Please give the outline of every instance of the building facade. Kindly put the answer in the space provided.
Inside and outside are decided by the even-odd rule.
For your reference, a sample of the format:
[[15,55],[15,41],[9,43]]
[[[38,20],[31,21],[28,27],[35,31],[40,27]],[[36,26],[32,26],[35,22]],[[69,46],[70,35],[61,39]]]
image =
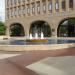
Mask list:
[[[33,35],[35,38],[36,32],[40,32],[38,33],[39,36],[41,35],[39,33],[43,32],[45,34],[44,36],[46,36],[46,37],[50,35],[50,37],[56,37],[61,35],[61,36],[64,35],[64,36],[68,36],[66,35],[67,31],[64,31],[65,33],[62,34],[60,33],[61,31],[60,31],[60,25],[62,25],[61,23],[64,22],[63,27],[65,23],[67,24],[67,23],[69,19],[74,19],[75,18],[75,0],[6,0],[5,4],[6,3],[6,27],[7,27],[7,32],[6,33],[9,36],[9,35],[12,35],[12,32],[11,31],[13,27],[17,25],[21,27],[20,29],[21,29],[21,32],[20,35],[22,35],[22,36],[26,36],[26,37],[29,36],[32,33],[32,34],[35,34],[35,35]],[[45,28],[49,28],[51,30],[48,32],[48,29],[45,29]],[[72,34],[75,33],[75,31],[74,30],[72,31],[73,33],[69,33]],[[71,29],[68,30],[72,30],[72,26],[69,27],[70,28],[71,27]],[[43,26],[45,30],[43,30]],[[40,26],[42,29],[40,29]],[[75,27],[74,25],[73,28]],[[48,32],[48,34],[46,32]],[[49,34],[49,32],[51,33]],[[38,26],[38,25],[40,25]],[[47,26],[47,25],[49,25]],[[50,26],[48,27],[48,26]],[[33,28],[31,29],[31,28]],[[39,29],[37,30],[37,29]],[[17,31],[18,32],[18,30]],[[46,25],[46,26],[45,26]],[[35,30],[35,31],[34,31]],[[46,34],[47,34],[47,35]]]

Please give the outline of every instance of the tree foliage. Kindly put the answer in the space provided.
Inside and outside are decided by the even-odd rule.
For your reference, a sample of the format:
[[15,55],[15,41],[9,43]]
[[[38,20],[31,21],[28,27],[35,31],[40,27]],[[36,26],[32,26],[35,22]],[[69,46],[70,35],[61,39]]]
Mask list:
[[13,25],[15,26],[11,27],[11,36],[20,36],[22,34],[22,30],[20,26],[18,25]]
[[6,27],[4,23],[0,21],[0,35],[5,35]]

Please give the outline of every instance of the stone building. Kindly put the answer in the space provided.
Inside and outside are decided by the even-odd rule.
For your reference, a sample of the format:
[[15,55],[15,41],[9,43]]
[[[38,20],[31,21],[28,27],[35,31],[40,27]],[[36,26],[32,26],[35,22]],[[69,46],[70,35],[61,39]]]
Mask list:
[[[15,36],[17,35],[13,35],[12,32],[14,26],[17,26],[21,28],[19,28],[20,32],[19,35],[16,36],[26,36],[26,37],[30,36],[31,33],[33,37],[35,37],[37,32],[39,38],[41,35],[42,32],[44,36],[47,37],[55,37],[60,36],[58,37],[69,36],[73,36],[71,37],[75,36],[75,35],[72,35],[75,33],[75,29],[73,28],[75,28],[74,23],[72,24],[69,23],[70,20],[73,20],[74,22],[75,18],[74,20],[75,16],[75,0],[5,0],[6,2],[5,1],[6,5],[6,22],[7,30],[6,34],[9,36]],[[17,31],[18,33],[18,30]]]

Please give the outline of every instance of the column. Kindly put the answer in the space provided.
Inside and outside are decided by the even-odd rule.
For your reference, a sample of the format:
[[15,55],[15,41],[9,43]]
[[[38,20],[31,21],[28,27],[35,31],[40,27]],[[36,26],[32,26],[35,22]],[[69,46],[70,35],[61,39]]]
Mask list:
[[11,0],[9,0],[8,4],[9,4],[10,7],[11,5]]
[[35,0],[35,15],[37,15],[37,4]]
[[66,11],[69,11],[69,0],[66,0]]
[[[7,36],[10,36],[10,32],[9,31],[10,31],[10,27],[8,25],[6,25],[8,27],[6,28],[6,34]],[[8,24],[8,23],[7,23]]]
[[5,7],[9,6],[8,5],[8,0],[5,0]]
[[42,14],[43,13],[42,6],[42,0],[40,0],[40,13]]
[[73,0],[73,8],[75,12],[75,0]]
[[32,6],[31,2],[29,3],[30,7],[30,15],[32,15]]
[[59,12],[63,11],[62,10],[62,0],[59,0]]
[[46,11],[48,14],[48,0],[46,0]]
[[25,2],[25,5],[26,15],[27,17],[27,4]]

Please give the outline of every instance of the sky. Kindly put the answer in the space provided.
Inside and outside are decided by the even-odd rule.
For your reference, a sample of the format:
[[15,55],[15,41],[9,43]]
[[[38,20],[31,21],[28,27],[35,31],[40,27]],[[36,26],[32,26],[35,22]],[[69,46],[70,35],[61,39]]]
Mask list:
[[0,20],[5,21],[5,0],[0,0]]

